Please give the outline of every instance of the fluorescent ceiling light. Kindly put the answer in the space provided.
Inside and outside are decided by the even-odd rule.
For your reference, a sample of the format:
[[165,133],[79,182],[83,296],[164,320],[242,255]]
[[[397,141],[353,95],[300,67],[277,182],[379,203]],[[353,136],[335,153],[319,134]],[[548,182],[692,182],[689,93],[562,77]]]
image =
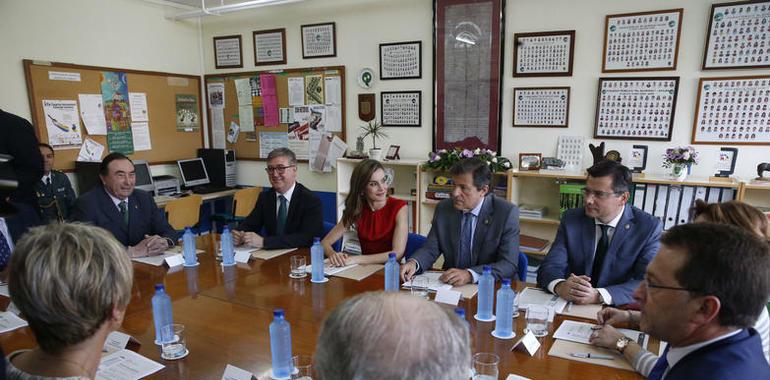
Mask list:
[[267,6],[285,4],[303,1],[305,0],[254,0],[231,4],[217,6],[206,8],[204,0],[201,0],[201,9],[193,11],[180,13],[169,18],[176,21],[189,18],[202,17],[209,15],[218,15],[226,13],[262,7]]

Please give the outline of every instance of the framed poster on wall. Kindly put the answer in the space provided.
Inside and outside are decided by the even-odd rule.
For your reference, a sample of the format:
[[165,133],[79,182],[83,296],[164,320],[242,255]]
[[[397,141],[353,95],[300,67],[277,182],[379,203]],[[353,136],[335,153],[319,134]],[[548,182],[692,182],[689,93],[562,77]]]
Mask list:
[[268,30],[254,31],[253,35],[255,62],[255,66],[278,64],[286,64],[286,47],[285,28]]
[[598,88],[596,118],[594,133],[594,138],[613,139],[648,140],[670,141],[677,99],[679,77],[619,77],[617,78],[600,78]]
[[422,41],[413,41],[411,42],[389,43],[379,45],[380,80],[403,79],[419,79],[422,75],[422,63],[421,59],[422,53]]
[[699,82],[695,116],[692,134],[692,143],[707,144],[760,145],[770,145],[770,75],[758,76],[701,78]]
[[389,92],[383,91],[381,94],[381,111],[382,125],[390,127],[419,127],[421,124],[421,91],[409,91]]
[[302,49],[303,59],[313,58],[336,57],[336,24],[332,22],[330,23],[324,23],[304,25],[301,26]]
[[513,107],[514,111],[513,122],[513,127],[558,127],[567,128],[569,115],[569,101],[570,87],[543,87],[541,88],[514,88],[513,99]]
[[513,77],[558,76],[572,76],[572,71],[574,55],[575,30],[559,31],[524,33],[514,33],[514,64]]
[[761,68],[770,67],[770,14],[770,1],[762,0],[712,4],[707,32],[704,57],[702,66],[703,70]]
[[683,9],[675,9],[611,15],[606,16],[603,55],[602,73],[617,72],[675,70],[677,65]]
[[499,151],[500,145],[502,64],[502,54],[504,30],[504,0],[434,0],[434,113],[434,149],[461,147],[474,149],[483,148]]
[[240,35],[233,35],[231,36],[227,36],[213,37],[215,62],[216,69],[235,68],[243,68],[241,37]]

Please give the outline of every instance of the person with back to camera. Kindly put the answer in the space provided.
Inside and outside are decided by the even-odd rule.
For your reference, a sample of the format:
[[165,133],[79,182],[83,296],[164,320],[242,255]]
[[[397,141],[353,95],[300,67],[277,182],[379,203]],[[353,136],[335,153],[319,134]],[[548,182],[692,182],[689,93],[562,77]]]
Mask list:
[[[333,265],[338,266],[357,264],[385,263],[388,259],[388,255],[392,252],[396,253],[397,260],[401,259],[405,251],[408,229],[407,203],[402,200],[388,196],[388,185],[382,164],[375,160],[367,159],[357,164],[350,179],[350,192],[346,198],[342,218],[321,242],[324,248],[325,253]],[[332,244],[340,239],[347,230],[356,230],[361,247],[362,255],[352,255],[342,252],[337,252],[332,248]]]
[[33,228],[20,240],[12,259],[9,286],[11,300],[26,318],[39,347],[35,349],[11,353],[6,360],[6,376],[8,380],[94,379],[100,363],[103,347],[109,333],[121,326],[131,296],[133,269],[124,247],[107,231],[102,228],[75,223],[71,224],[54,224]]

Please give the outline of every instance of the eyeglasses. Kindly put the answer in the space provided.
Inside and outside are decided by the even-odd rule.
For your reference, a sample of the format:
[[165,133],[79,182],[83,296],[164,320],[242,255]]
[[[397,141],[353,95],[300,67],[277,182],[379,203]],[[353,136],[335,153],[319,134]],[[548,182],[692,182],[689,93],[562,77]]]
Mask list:
[[642,284],[644,285],[646,289],[657,289],[674,290],[679,291],[696,292],[700,292],[699,290],[681,287],[676,287],[659,285],[650,283],[649,280],[643,279],[641,283]]
[[279,174],[285,174],[283,173],[287,170],[286,169],[296,166],[294,165],[290,165],[286,166],[269,166],[265,168],[265,171],[270,174],[276,172]]
[[585,187],[581,189],[581,191],[584,197],[588,197],[592,195],[593,196],[598,199],[606,199],[612,196],[616,196],[621,194],[623,193],[615,192],[608,192],[591,190],[591,189]]

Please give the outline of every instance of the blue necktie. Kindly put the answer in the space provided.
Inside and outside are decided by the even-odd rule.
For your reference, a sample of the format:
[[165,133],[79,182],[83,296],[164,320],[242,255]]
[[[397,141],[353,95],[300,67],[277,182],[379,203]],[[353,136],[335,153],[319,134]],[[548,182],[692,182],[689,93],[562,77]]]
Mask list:
[[667,346],[662,356],[659,358],[646,379],[650,380],[660,380],[663,376],[668,368],[667,355],[670,346]]
[[10,259],[11,252],[10,247],[7,240],[5,235],[0,231],[0,271],[5,269]]
[[457,268],[466,269],[470,267],[472,254],[471,250],[472,238],[472,228],[473,214],[469,212],[463,213],[459,250],[457,260]]
[[285,227],[287,216],[287,199],[282,195],[280,195],[279,198],[280,203],[278,213],[277,222],[276,235],[280,235],[284,234]]

